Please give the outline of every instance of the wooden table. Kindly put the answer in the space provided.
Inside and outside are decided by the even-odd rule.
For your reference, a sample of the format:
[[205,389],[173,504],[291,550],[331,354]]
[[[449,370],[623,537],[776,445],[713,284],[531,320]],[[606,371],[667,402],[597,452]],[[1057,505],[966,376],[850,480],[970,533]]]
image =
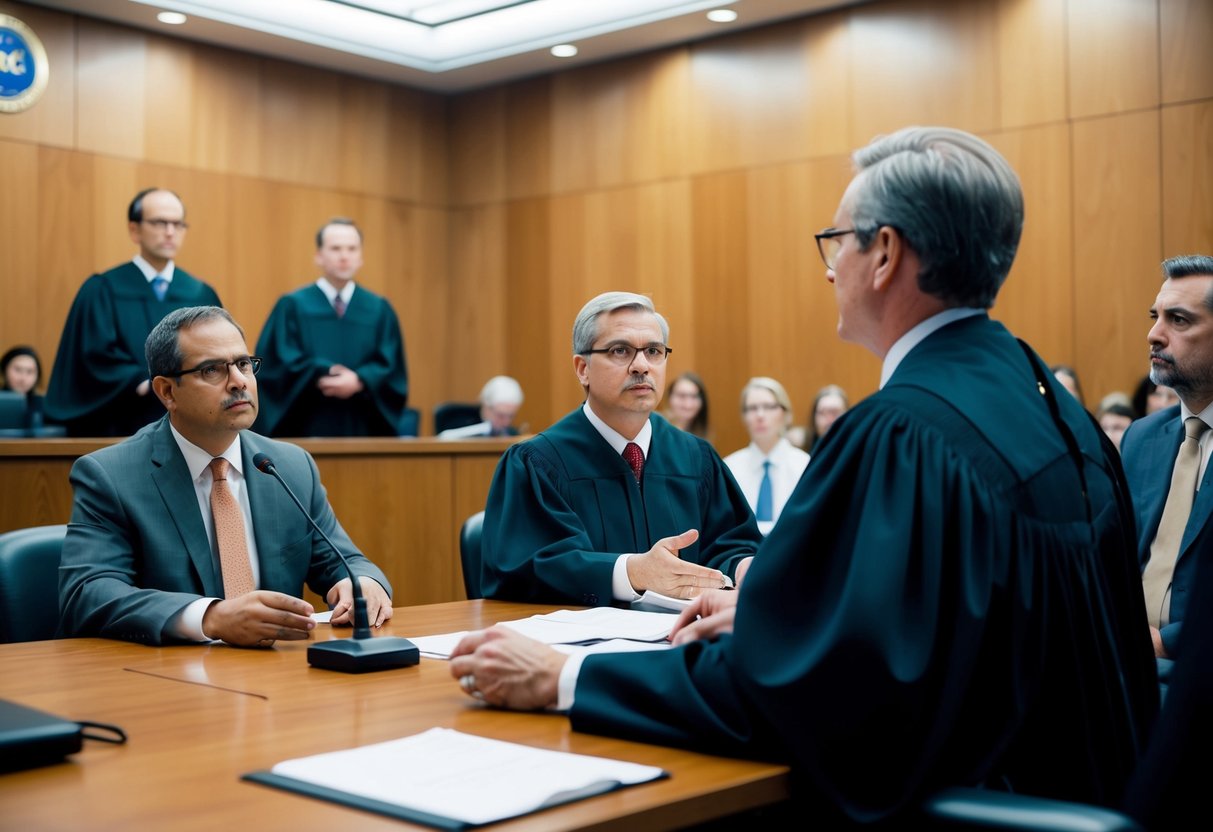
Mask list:
[[[413,828],[409,824],[238,780],[241,775],[287,759],[402,737],[438,726],[543,748],[611,757],[665,768],[672,777],[505,822],[495,830],[626,829],[630,832],[681,827],[786,799],[789,788],[785,766],[727,759],[573,732],[563,716],[501,712],[480,706],[462,693],[443,661],[422,658],[421,666],[357,676],[312,669],[306,664],[306,642],[280,642],[273,650],[241,650],[224,645],[153,648],[99,638],[0,645],[0,697],[68,718],[118,724],[130,734],[127,746],[113,746],[92,742],[62,765],[0,775],[0,826],[6,829],[73,830],[89,829],[272,830]],[[386,634],[416,636],[473,629],[555,608],[487,601],[468,601],[397,609]],[[350,631],[319,625],[317,638],[346,637]]]

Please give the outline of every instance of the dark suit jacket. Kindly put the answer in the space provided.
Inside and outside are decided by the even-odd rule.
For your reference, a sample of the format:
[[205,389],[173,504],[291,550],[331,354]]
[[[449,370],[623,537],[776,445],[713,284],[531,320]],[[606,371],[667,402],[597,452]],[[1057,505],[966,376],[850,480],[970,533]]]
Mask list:
[[[1122,439],[1122,459],[1137,518],[1139,560],[1143,570],[1149,558],[1151,544],[1156,534],[1167,497],[1175,461],[1183,436],[1179,404],[1132,423]],[[1169,624],[1160,630],[1164,644],[1171,657],[1177,655],[1181,625],[1187,613],[1191,587],[1197,559],[1195,553],[1202,541],[1210,542],[1209,520],[1213,510],[1213,468],[1213,464],[1206,470],[1184,533],[1173,576]]]
[[[68,636],[102,636],[156,644],[173,640],[165,628],[171,619],[198,597],[224,597],[218,558],[207,537],[189,471],[165,417],[125,441],[80,458],[73,467],[74,505],[60,564],[60,634]],[[267,453],[320,526],[347,555],[357,551],[332,512],[312,457],[300,448],[244,431],[241,435],[245,477],[260,565],[260,588],[298,596],[305,581],[321,597],[346,575],[338,557],[317,537],[279,483],[255,470],[251,460],[257,452]],[[374,578],[392,593],[384,573],[359,553],[350,558],[356,574]]]

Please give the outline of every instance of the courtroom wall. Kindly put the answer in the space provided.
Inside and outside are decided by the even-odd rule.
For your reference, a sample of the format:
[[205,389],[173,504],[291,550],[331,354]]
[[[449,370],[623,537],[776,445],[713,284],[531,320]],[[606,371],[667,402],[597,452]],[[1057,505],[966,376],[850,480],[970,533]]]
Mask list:
[[0,9],[32,24],[50,50],[55,80],[43,101],[25,114],[0,117],[0,229],[6,302],[0,305],[2,341],[32,341],[50,362],[69,302],[85,275],[130,257],[123,213],[133,191],[154,181],[183,193],[192,223],[180,265],[210,281],[254,339],[275,297],[313,277],[311,232],[329,214],[354,215],[367,232],[364,283],[392,299],[407,333],[414,406],[474,396],[485,377],[501,371],[520,377],[528,396],[522,417],[538,431],[580,401],[569,354],[571,318],[589,295],[611,288],[650,292],[673,325],[670,374],[694,368],[709,382],[718,447],[725,452],[743,444],[736,394],[750,374],[774,375],[788,385],[800,419],[817,387],[835,381],[859,398],[875,389],[879,363],[859,348],[837,342],[833,299],[811,236],[830,221],[849,174],[848,152],[877,134],[911,123],[945,123],[980,133],[1006,154],[1021,174],[1028,204],[1022,251],[995,312],[1049,360],[1077,365],[1090,397],[1130,385],[1143,373],[1148,315],[1163,256],[1213,248],[1213,17],[1205,0],[890,0],[454,96],[438,96],[0,0]]

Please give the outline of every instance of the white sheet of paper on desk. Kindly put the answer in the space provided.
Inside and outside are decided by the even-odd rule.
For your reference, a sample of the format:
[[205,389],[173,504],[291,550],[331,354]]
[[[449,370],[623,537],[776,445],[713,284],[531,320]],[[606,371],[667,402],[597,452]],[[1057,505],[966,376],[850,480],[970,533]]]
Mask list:
[[680,599],[666,596],[651,590],[647,590],[636,603],[648,605],[675,612],[679,612],[691,604],[693,599]]
[[503,624],[547,643],[574,643],[597,639],[623,638],[641,641],[659,641],[667,638],[676,618],[668,613],[638,611],[611,607],[599,607],[580,611],[563,610]]
[[581,654],[635,652],[640,652],[669,649],[673,646],[667,642],[645,642],[620,639],[613,639],[586,645],[578,644],[555,644],[550,646],[557,651],[568,655]]
[[454,633],[418,637],[412,636],[408,639],[418,648],[422,656],[431,658],[448,659],[455,648],[468,631],[462,631]]
[[657,779],[666,774],[659,768],[589,756],[544,750],[480,737],[448,729],[435,728],[420,734],[397,740],[282,762],[273,767],[273,773],[382,802],[479,825],[513,817],[586,796]]
[[318,623],[329,623],[332,616],[332,609],[319,612],[314,612],[311,616],[312,620]]

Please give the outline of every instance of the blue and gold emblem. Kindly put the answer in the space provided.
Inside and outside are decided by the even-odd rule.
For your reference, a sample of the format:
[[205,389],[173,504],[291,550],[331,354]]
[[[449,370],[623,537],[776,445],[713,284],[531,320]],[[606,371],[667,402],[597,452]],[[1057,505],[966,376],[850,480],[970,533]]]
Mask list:
[[37,102],[47,85],[49,77],[49,64],[43,44],[34,32],[21,21],[11,16],[0,14],[0,113],[16,113],[27,109]]

